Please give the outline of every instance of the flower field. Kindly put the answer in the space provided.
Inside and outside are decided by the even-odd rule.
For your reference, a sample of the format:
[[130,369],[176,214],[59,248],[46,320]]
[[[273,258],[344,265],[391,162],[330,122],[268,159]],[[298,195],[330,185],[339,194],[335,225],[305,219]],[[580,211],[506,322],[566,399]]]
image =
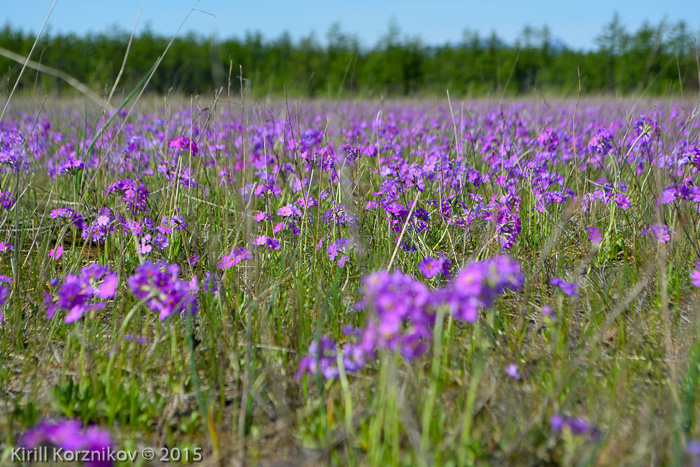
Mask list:
[[[230,99],[205,102],[157,101],[101,113],[77,99],[51,107],[35,102],[13,101],[0,126],[0,464],[16,462],[16,448],[90,451],[163,449],[177,462],[213,465],[614,465],[687,464],[700,460],[700,314],[700,115],[696,101],[621,101],[284,102],[266,105]],[[126,464],[123,459],[91,458],[84,465]],[[141,457],[137,464],[166,461]]]

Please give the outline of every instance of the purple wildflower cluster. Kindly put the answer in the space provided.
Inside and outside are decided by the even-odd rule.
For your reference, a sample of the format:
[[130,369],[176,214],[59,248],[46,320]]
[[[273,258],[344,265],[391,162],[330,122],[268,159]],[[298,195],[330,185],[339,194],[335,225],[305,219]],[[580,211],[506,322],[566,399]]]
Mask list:
[[507,256],[503,255],[490,260],[472,263],[457,273],[456,277],[444,288],[432,291],[422,283],[403,273],[380,271],[366,276],[362,282],[362,300],[356,305],[356,309],[366,309],[370,314],[366,326],[362,329],[352,331],[356,342],[344,345],[340,350],[332,340],[325,337],[319,342],[311,342],[308,353],[300,362],[297,378],[306,373],[322,373],[327,380],[336,377],[339,373],[337,358],[340,351],[345,369],[350,372],[357,372],[373,359],[378,350],[398,350],[406,359],[414,359],[424,354],[432,337],[434,325],[439,308],[444,307],[458,320],[472,322],[477,319],[479,310],[492,306],[497,296],[507,290],[517,290],[523,286],[524,277],[517,262]]
[[122,195],[122,199],[127,205],[132,214],[135,214],[140,211],[144,212],[148,212],[149,208],[147,202],[150,192],[147,187],[129,178],[126,178],[109,185],[105,191],[105,197],[114,192],[118,192]]
[[667,243],[671,239],[670,235],[677,233],[669,229],[669,227],[663,224],[659,224],[657,223],[648,228],[641,231],[640,234],[645,235],[650,234],[660,243]]
[[187,312],[193,315],[198,312],[198,305],[189,283],[181,280],[178,277],[180,270],[179,266],[175,264],[160,263],[156,264],[147,262],[137,267],[135,274],[128,278],[127,282],[131,292],[138,300],[145,300],[146,307],[159,314],[159,319],[163,321],[172,315]]
[[599,438],[601,434],[599,429],[593,426],[586,420],[580,417],[576,417],[564,416],[559,414],[555,414],[550,419],[550,427],[555,432],[560,433],[566,430],[575,436],[588,436],[591,440],[595,440]]
[[426,257],[418,264],[419,271],[427,278],[431,278],[441,273],[445,277],[450,277],[450,269],[452,262],[446,258],[442,252],[440,252],[440,258]]
[[[108,452],[114,448],[109,432],[95,425],[84,428],[79,420],[71,419],[61,421],[42,421],[25,433],[21,440],[21,446],[30,450],[46,445],[62,451],[79,452],[86,452],[79,457],[86,459],[85,466],[105,467],[113,465]],[[50,455],[48,459],[54,459]]]
[[559,288],[566,295],[572,297],[578,297],[578,293],[579,283],[571,283],[567,282],[560,278],[554,277],[550,280],[550,284],[554,286]]
[[90,265],[83,267],[78,275],[68,274],[60,287],[56,279],[52,285],[53,293],[45,292],[45,299],[48,318],[53,318],[57,310],[63,310],[68,312],[65,318],[65,323],[70,323],[79,320],[85,312],[92,310],[100,310],[105,308],[106,304],[105,300],[115,297],[118,281],[118,275],[108,267],[95,263]]
[[14,206],[15,200],[14,196],[8,191],[1,191],[0,194],[0,206],[2,206],[2,208],[6,210],[10,210]]
[[249,260],[252,256],[251,252],[245,248],[238,248],[231,250],[228,254],[224,254],[221,260],[218,265],[219,269],[229,269],[243,261]]
[[191,151],[192,155],[197,155],[199,151],[196,141],[190,141],[189,137],[183,136],[174,138],[171,142],[170,140],[169,146],[178,150],[187,150]]

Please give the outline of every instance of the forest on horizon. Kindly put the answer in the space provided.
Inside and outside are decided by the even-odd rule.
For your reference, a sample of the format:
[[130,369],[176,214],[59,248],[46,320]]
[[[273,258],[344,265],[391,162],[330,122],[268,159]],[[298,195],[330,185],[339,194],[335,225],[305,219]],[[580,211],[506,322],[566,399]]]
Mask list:
[[[343,31],[337,22],[326,32],[326,43],[322,44],[313,33],[296,41],[286,32],[275,38],[265,38],[261,33],[249,32],[241,38],[232,37],[217,41],[193,33],[175,38],[149,84],[149,91],[158,93],[209,94],[228,86],[230,76],[232,93],[240,91],[240,69],[243,74],[243,84],[255,97],[282,96],[329,98],[416,97],[444,96],[446,89],[455,97],[517,96],[538,93],[559,96],[576,96],[581,91],[582,95],[608,94],[682,97],[699,91],[698,35],[686,22],[653,24],[644,22],[636,31],[627,31],[617,13],[596,37],[596,48],[588,51],[572,49],[553,37],[548,27],[525,26],[514,44],[506,44],[495,32],[486,37],[465,30],[461,41],[438,46],[426,45],[417,37],[404,34],[393,21],[384,36],[372,47],[362,47],[356,35]],[[110,31],[83,36],[49,32],[40,38],[31,57],[33,61],[68,74],[101,94],[108,95],[122,66],[131,33],[114,28]],[[126,94],[138,84],[166,49],[172,38],[154,33],[147,28],[133,39],[118,90]],[[27,69],[17,89],[48,93],[64,93],[71,87],[57,77]],[[0,31],[0,47],[27,57],[36,39],[35,33],[22,31],[7,23]],[[0,55],[0,92],[10,93],[23,65]]]

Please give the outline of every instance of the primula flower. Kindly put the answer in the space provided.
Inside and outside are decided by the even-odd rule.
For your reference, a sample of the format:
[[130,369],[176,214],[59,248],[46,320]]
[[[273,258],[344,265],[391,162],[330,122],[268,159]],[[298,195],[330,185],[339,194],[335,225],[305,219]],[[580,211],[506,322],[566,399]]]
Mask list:
[[676,232],[669,229],[667,225],[661,224],[655,224],[648,229],[642,230],[640,233],[644,235],[651,233],[655,237],[659,243],[667,243],[670,239],[670,234],[675,234]]
[[565,295],[572,297],[578,297],[578,293],[579,283],[570,283],[566,282],[559,278],[555,277],[550,280],[551,285],[558,287],[562,290]]
[[81,268],[80,275],[68,274],[59,288],[57,282],[51,286],[58,289],[56,295],[45,292],[45,302],[47,309],[47,315],[49,319],[53,318],[57,310],[64,310],[68,312],[65,318],[65,323],[70,323],[79,320],[85,312],[92,310],[102,310],[107,304],[97,299],[104,300],[115,297],[118,278],[116,273],[107,267],[95,263]]
[[591,243],[598,244],[602,242],[602,236],[599,230],[596,226],[588,226],[590,227],[585,227],[584,230],[588,231],[588,238]]
[[508,376],[515,379],[519,379],[522,377],[519,373],[519,366],[516,364],[511,364],[507,366],[505,371]]
[[691,280],[692,284],[696,287],[700,287],[700,261],[696,262],[696,269],[694,269],[691,273]]
[[4,242],[0,242],[0,252],[9,251],[15,250],[14,249],[13,245]]
[[242,261],[245,261],[251,258],[252,256],[250,251],[244,248],[239,248],[231,250],[228,254],[224,254],[221,260],[218,265],[219,269],[228,269],[236,265]]
[[8,191],[4,191],[0,192],[0,206],[2,206],[5,210],[9,210],[14,206],[15,200],[14,196]]
[[551,307],[547,305],[543,305],[541,309],[541,312],[543,316],[553,319],[556,318],[556,314]]
[[196,142],[192,141],[186,136],[182,136],[174,139],[170,142],[169,146],[177,149],[186,150],[191,150],[192,155],[198,155],[198,148]]
[[170,316],[188,311],[193,315],[197,313],[198,307],[196,299],[192,294],[188,283],[178,279],[179,266],[175,264],[160,263],[156,264],[146,262],[138,267],[135,274],[130,277],[127,281],[132,294],[139,300],[146,299],[145,304],[150,310],[159,313],[159,319],[163,321]]
[[108,455],[113,446],[109,432],[97,426],[91,426],[84,428],[79,420],[70,419],[57,422],[45,421],[41,422],[25,433],[20,442],[21,446],[30,450],[47,444],[63,451],[77,451],[86,456],[85,466],[108,466],[112,465]]
[[445,277],[449,277],[450,272],[449,271],[451,265],[451,261],[447,260],[442,252],[440,252],[440,258],[426,257],[419,263],[418,268],[426,278],[432,278],[441,272]]
[[[346,261],[351,250],[354,246],[354,242],[352,238],[347,239],[341,238],[327,246],[327,252],[331,261],[335,261],[337,256],[341,255],[341,258],[337,263],[339,266],[343,267]],[[342,257],[346,257],[344,261]]]
[[431,278],[439,274],[441,270],[442,266],[442,262],[438,258],[426,257],[419,263],[418,268],[423,275],[427,278]]
[[[6,301],[9,294],[9,288],[5,286],[0,285],[0,307],[2,307]],[[1,318],[0,321],[2,321]]]
[[277,210],[277,214],[280,216],[285,217],[289,217],[295,215],[301,216],[302,212],[296,206],[292,204],[288,204],[288,205],[282,207]]
[[62,257],[63,251],[64,251],[62,246],[58,245],[50,250],[48,256],[52,259],[57,260]]
[[456,319],[475,321],[479,310],[492,305],[497,295],[508,289],[514,290],[522,286],[524,277],[518,264],[508,256],[500,256],[493,259],[468,265],[445,288],[434,291],[429,290],[424,284],[398,271],[391,273],[384,271],[373,272],[362,280],[362,300],[356,304],[355,309],[366,309],[370,314],[366,327],[355,332],[355,342],[346,343],[340,350],[331,339],[325,338],[319,343],[312,343],[309,349],[309,355],[302,360],[296,378],[300,377],[303,373],[322,374],[328,379],[338,377],[337,356],[341,353],[345,370],[349,372],[358,372],[373,358],[378,350],[398,350],[407,359],[417,358],[424,354],[432,337],[436,314],[440,307],[446,307]]
[[579,436],[587,435],[594,439],[598,438],[600,434],[599,430],[591,426],[585,419],[578,417],[571,417],[555,414],[550,419],[550,426],[553,431],[559,433],[567,429],[572,435]]
[[109,185],[105,191],[105,196],[107,196],[111,193],[116,192],[122,194],[122,200],[126,203],[133,215],[140,211],[144,212],[148,212],[149,208],[147,202],[151,192],[143,184],[139,184],[135,181],[129,178],[126,178]]

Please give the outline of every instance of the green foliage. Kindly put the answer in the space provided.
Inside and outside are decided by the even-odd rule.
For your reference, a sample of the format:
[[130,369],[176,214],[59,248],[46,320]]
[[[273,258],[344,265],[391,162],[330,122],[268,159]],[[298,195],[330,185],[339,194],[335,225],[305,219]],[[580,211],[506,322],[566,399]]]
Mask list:
[[[576,95],[579,85],[587,93],[630,93],[643,91],[653,95],[698,91],[698,81],[693,34],[683,20],[674,25],[644,23],[633,34],[626,31],[619,15],[615,14],[596,39],[597,49],[588,51],[573,50],[555,42],[548,27],[538,28],[526,25],[514,44],[505,44],[494,32],[487,38],[466,30],[461,41],[435,46],[426,45],[419,38],[402,34],[396,23],[391,22],[386,33],[372,48],[362,48],[356,36],[343,31],[337,22],[327,32],[325,46],[312,34],[295,42],[286,31],[274,39],[265,38],[259,33],[247,33],[241,38],[231,37],[219,43],[193,33],[175,39],[148,86],[151,91],[165,95],[173,90],[186,94],[206,94],[227,86],[231,80],[231,93],[240,93],[240,68],[244,74],[243,86],[257,97],[282,96],[286,92],[293,95],[330,98],[354,96],[412,96],[443,95],[447,88],[453,96],[481,96],[541,92],[559,95]],[[32,59],[65,72],[108,95],[119,72],[127,46],[129,34],[116,30],[79,37],[73,34],[49,34],[41,37]],[[134,38],[120,86],[124,93],[135,86],[166,48],[171,39],[146,30]],[[13,29],[8,23],[0,32],[0,46],[20,54],[28,54],[35,39],[34,34]],[[63,92],[69,87],[57,78],[27,70],[19,88]],[[22,65],[0,57],[0,89],[12,89]]]

